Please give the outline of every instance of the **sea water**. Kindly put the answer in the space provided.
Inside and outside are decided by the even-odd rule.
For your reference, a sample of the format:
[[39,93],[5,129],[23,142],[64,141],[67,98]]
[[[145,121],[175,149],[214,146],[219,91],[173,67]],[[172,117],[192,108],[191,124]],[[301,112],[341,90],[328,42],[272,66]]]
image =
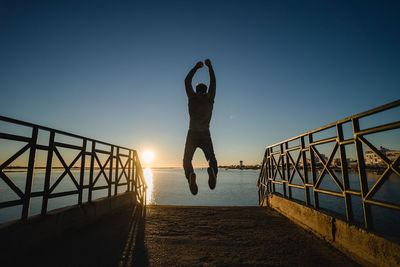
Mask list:
[[[190,192],[187,180],[184,175],[183,169],[144,169],[145,178],[148,185],[147,196],[147,204],[182,205],[211,206],[258,206],[258,200],[257,182],[259,170],[220,170],[218,174],[217,185],[214,190],[209,189],[208,182],[208,175],[206,169],[195,169],[197,176],[198,194],[194,196]],[[48,211],[59,208],[77,204],[78,200],[77,194],[62,197],[52,198],[48,200]],[[23,206],[19,206],[0,209],[0,223],[2,223],[20,218]],[[0,202],[20,199],[0,178]],[[75,185],[69,176],[68,173],[55,188],[53,193],[77,190]],[[34,178],[32,188],[32,192],[38,192],[43,191],[45,174],[44,170],[35,170]],[[26,176],[26,172],[6,172],[6,175],[24,192]],[[42,205],[42,197],[35,197],[31,199],[30,216],[35,215],[40,213]],[[93,191],[92,199],[97,199],[107,196],[108,189],[99,190]],[[59,170],[53,170],[51,177],[50,187],[54,184],[63,172]],[[95,186],[102,186],[108,184],[102,175]],[[76,181],[79,181],[80,170],[73,170],[72,173]],[[89,171],[85,171],[84,184],[87,185],[89,180]],[[126,191],[127,186],[121,186],[117,188],[119,193]],[[83,202],[87,201],[87,190],[83,190]],[[95,178],[99,171],[95,169],[94,176]]]

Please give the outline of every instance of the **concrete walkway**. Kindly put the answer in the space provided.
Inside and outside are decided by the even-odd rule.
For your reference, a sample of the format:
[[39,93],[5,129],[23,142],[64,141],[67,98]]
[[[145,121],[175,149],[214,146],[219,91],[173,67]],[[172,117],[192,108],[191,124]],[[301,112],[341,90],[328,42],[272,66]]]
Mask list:
[[348,258],[327,244],[291,222],[280,214],[268,208],[256,207],[189,207],[167,206],[148,206],[145,227],[145,247],[147,251],[147,260],[150,265],[225,265],[229,266],[236,265],[300,266],[356,266]]
[[103,218],[96,223],[83,228],[78,231],[66,233],[43,245],[26,249],[22,247],[17,251],[2,253],[4,266],[139,266],[204,265],[227,265],[302,266],[358,266],[345,256],[327,244],[291,222],[276,212],[268,208],[256,207],[207,207],[173,206],[147,206],[145,222],[140,219],[141,210],[126,209],[115,214]]

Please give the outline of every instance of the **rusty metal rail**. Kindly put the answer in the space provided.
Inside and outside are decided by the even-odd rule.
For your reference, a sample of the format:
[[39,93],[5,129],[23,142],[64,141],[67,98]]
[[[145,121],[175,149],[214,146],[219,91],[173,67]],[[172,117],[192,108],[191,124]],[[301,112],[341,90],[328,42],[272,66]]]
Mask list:
[[[30,204],[32,197],[42,197],[41,215],[47,215],[49,199],[77,194],[77,204],[80,205],[85,202],[91,202],[93,191],[108,189],[108,197],[118,194],[118,188],[126,186],[127,192],[135,192],[137,203],[146,206],[146,192],[147,186],[137,152],[132,149],[58,130],[10,118],[0,116],[0,122],[6,123],[13,126],[24,126],[31,131],[29,136],[17,135],[4,132],[0,129],[0,139],[22,143],[25,145],[0,165],[0,177],[17,196],[17,200],[0,202],[0,209],[10,207],[22,205],[21,221],[27,221],[29,216]],[[3,172],[9,165],[26,151],[30,151],[26,169],[26,178],[24,192]],[[47,151],[47,159],[45,165],[44,185],[41,191],[32,192],[36,160],[38,151]],[[69,176],[75,186],[75,190],[55,192],[62,181]],[[69,165],[65,161],[60,148],[67,149],[78,153]],[[38,144],[38,137],[39,131],[49,134],[47,145]],[[61,167],[63,172],[55,181],[51,181],[52,170],[57,167]],[[75,164],[80,161],[79,177],[75,177],[71,170]],[[65,137],[73,138],[75,142],[62,142],[57,140]],[[98,185],[101,174],[105,177],[106,185]],[[53,161],[56,157],[63,166],[54,166]],[[102,163],[99,154],[107,156],[106,162]],[[89,182],[85,184],[85,173],[89,173]],[[87,190],[87,199],[84,199],[84,190]],[[86,156],[90,157],[90,161],[86,163]],[[0,147],[0,151],[4,151],[5,147]],[[100,171],[95,175],[95,168]]]
[[[371,206],[380,206],[400,212],[400,205],[388,201],[372,199],[392,173],[400,177],[400,154],[392,161],[364,137],[368,135],[400,128],[400,121],[393,122],[364,129],[360,129],[360,119],[400,106],[400,99],[387,104],[327,125],[270,146],[266,148],[258,181],[259,205],[263,203],[267,194],[277,194],[276,186],[280,185],[283,197],[292,199],[292,188],[304,190],[304,204],[320,210],[319,194],[329,195],[344,199],[346,220],[351,223],[355,222],[352,206],[353,202],[351,196],[358,196],[362,199],[363,225],[366,229],[374,230],[371,210]],[[384,167],[380,176],[372,186],[368,186],[363,145],[371,151],[383,162]],[[354,145],[357,164],[354,169],[358,172],[360,190],[352,190],[349,185],[349,168],[346,155],[347,145]],[[319,188],[324,175],[329,176],[337,187],[337,191]],[[323,144],[332,144],[333,148],[329,156],[325,158],[316,147]],[[333,130],[336,134],[327,138],[316,140],[315,135],[327,130]],[[335,154],[339,151],[338,164],[335,170],[340,171],[341,179],[336,176],[332,164]],[[346,123],[352,126],[352,137],[345,139],[343,127]],[[301,184],[294,184],[293,179],[295,175],[300,178]],[[297,159],[292,157],[294,152],[298,153]],[[296,141],[298,145],[292,146]],[[400,136],[395,139],[400,140]]]

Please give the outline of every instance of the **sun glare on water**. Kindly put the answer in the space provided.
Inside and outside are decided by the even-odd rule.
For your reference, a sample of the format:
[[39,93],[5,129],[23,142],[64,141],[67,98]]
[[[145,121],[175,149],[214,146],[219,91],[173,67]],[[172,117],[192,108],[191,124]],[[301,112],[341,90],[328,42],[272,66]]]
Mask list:
[[153,183],[153,177],[152,170],[149,168],[147,168],[143,170],[143,173],[145,177],[146,185],[147,183],[146,198],[147,198],[146,202],[148,202],[145,204],[150,204],[152,199]]
[[[147,186],[146,195],[147,201],[146,199],[147,204],[151,203],[152,199],[153,183],[153,177],[152,170],[149,168],[145,168],[143,171],[144,177],[146,181]],[[148,165],[154,158],[154,154],[152,151],[148,150],[142,154],[142,158],[145,164]]]

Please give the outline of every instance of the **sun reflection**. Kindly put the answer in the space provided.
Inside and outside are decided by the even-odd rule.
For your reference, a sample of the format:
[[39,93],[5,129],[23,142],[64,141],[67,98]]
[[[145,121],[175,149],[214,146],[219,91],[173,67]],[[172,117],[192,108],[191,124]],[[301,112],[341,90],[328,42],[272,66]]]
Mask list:
[[146,204],[150,204],[152,200],[153,182],[153,177],[152,170],[149,168],[147,168],[143,170],[143,173],[145,177],[145,180],[147,184],[146,197],[147,199]]

